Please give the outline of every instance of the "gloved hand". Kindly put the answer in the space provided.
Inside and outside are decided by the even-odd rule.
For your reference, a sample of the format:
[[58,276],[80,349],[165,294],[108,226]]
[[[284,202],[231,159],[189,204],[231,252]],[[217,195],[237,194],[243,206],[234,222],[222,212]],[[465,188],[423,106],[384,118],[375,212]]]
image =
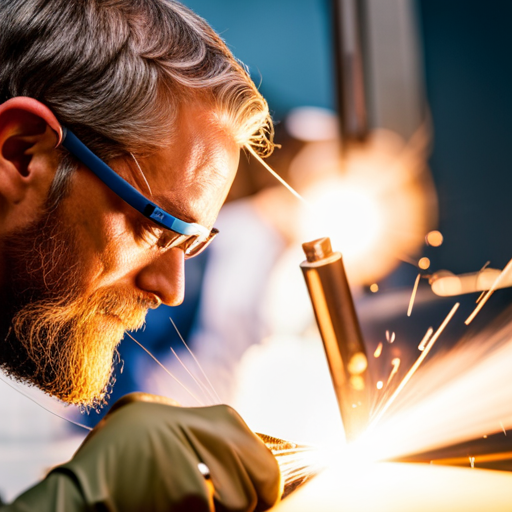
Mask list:
[[[115,404],[110,412],[86,439],[71,461],[53,470],[41,486],[40,493],[37,486],[18,498],[7,510],[53,510],[57,511],[92,510],[128,512],[171,511],[243,511],[266,510],[277,502],[281,493],[279,469],[276,460],[260,439],[253,434],[234,410],[224,405],[199,408],[183,408],[170,405],[166,399],[145,394],[129,395],[127,405]],[[53,493],[53,502],[48,508],[42,507],[41,494],[45,492]],[[211,480],[205,477],[197,466],[203,462],[210,470]],[[83,508],[78,508],[79,496],[83,499]]]

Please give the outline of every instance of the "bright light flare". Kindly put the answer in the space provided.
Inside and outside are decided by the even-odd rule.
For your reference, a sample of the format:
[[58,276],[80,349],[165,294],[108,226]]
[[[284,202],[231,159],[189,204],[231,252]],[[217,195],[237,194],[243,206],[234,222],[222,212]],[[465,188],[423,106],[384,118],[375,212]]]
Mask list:
[[501,326],[493,326],[469,339],[461,340],[460,344],[449,351],[438,354],[417,372],[379,423],[364,434],[359,443],[374,453],[376,460],[383,460],[417,453],[459,443],[512,428],[512,387],[510,383],[510,370],[512,363],[512,322]]
[[332,246],[341,251],[346,259],[355,259],[366,253],[377,242],[382,226],[382,213],[379,203],[364,188],[350,184],[341,178],[324,181],[310,188],[306,195],[308,203],[312,205],[314,213],[309,210],[303,220],[303,240],[311,240],[318,238],[319,234],[327,235],[331,238]]
[[434,187],[425,162],[428,134],[420,130],[413,143],[407,144],[398,135],[382,130],[373,131],[363,146],[350,148],[342,161],[337,142],[310,143],[299,153],[290,166],[290,178],[312,209],[304,209],[298,219],[297,241],[303,242],[328,235],[332,240],[333,248],[342,252],[346,268],[352,284],[370,285],[385,276],[399,264],[400,260],[407,260],[423,246],[426,232],[437,219],[437,202]]
[[[332,512],[348,511],[355,512],[433,512],[510,512],[512,474],[505,472],[474,470],[469,469],[423,464],[389,463],[361,464],[356,456],[345,461],[342,453],[328,469],[275,507],[275,512],[309,512],[313,511]],[[478,468],[478,456],[474,461]]]
[[386,386],[390,386],[389,385],[393,378],[396,374],[397,373],[400,366],[401,362],[400,358],[394,358],[391,363],[393,368],[392,369],[387,381]]

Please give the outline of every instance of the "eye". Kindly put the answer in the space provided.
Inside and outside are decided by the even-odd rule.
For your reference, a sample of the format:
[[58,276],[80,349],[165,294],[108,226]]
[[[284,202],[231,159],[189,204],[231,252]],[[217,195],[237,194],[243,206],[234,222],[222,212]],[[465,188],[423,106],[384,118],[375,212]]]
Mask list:
[[164,230],[153,223],[142,220],[141,222],[137,223],[136,230],[136,234],[137,238],[148,245],[152,247],[156,246],[160,246],[160,242],[164,234]]
[[186,242],[189,237],[187,235],[183,235],[174,232],[170,230],[162,230],[162,234],[158,241],[158,247],[162,249],[168,249],[179,246],[185,251],[185,247],[182,247]]

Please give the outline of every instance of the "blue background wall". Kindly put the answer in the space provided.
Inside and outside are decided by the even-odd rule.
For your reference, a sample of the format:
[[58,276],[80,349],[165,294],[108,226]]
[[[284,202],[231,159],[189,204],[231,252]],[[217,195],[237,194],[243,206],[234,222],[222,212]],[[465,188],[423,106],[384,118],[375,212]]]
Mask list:
[[183,3],[205,18],[223,37],[234,54],[249,66],[253,78],[257,84],[261,83],[261,90],[269,102],[275,116],[279,119],[291,108],[303,105],[310,105],[333,108],[329,8],[329,0],[261,0],[257,2],[234,0],[185,0]]
[[476,270],[490,259],[493,266],[502,267],[512,256],[512,235],[510,227],[512,215],[512,3],[508,0],[493,0],[489,2],[454,0],[421,0],[419,4],[422,24],[428,97],[433,116],[435,135],[431,165],[440,198],[440,226],[446,241],[436,258],[436,263],[441,267],[463,272]]

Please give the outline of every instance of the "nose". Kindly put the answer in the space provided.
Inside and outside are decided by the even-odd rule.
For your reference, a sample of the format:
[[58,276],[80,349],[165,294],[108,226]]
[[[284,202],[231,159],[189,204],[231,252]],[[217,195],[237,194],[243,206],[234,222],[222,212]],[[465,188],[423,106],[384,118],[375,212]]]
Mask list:
[[182,303],[184,298],[184,252],[178,249],[170,249],[153,260],[140,270],[136,278],[136,283],[139,289],[156,296],[165,304],[171,306],[176,306]]

